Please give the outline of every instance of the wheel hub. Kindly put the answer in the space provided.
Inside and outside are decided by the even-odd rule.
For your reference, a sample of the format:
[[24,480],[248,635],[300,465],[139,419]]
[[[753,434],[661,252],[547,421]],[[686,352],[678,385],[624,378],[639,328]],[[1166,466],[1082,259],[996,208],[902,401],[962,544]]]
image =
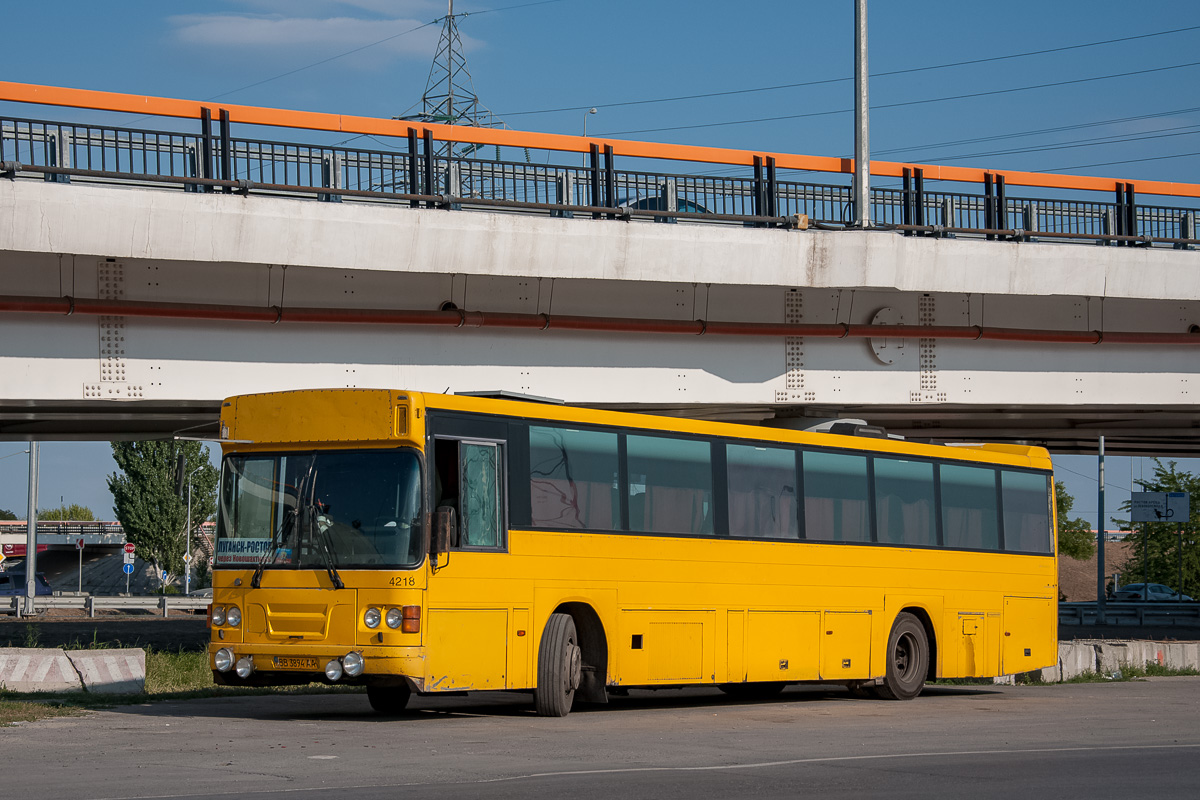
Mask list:
[[574,691],[580,686],[582,669],[581,649],[576,645],[572,643],[568,645],[566,655],[566,667],[567,687],[569,691]]

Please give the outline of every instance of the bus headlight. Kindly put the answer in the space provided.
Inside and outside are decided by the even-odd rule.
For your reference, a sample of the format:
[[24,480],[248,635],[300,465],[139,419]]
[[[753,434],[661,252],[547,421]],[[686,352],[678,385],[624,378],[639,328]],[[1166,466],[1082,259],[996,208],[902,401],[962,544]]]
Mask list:
[[227,672],[232,668],[234,660],[232,651],[227,648],[220,648],[214,655],[213,661],[215,669],[220,672]]
[[333,659],[326,664],[324,672],[327,679],[331,682],[336,682],[343,676],[343,668],[341,663],[338,659]]
[[381,614],[379,608],[371,607],[366,610],[364,614],[364,624],[370,629],[374,629],[379,626],[381,619]]
[[226,621],[229,626],[236,627],[240,624],[241,618],[241,614],[240,609],[236,606],[230,606],[226,612]]
[[214,606],[212,609],[212,622],[214,626],[221,626],[225,624],[226,616],[225,606]]
[[365,665],[365,661],[362,655],[356,652],[352,652],[343,657],[342,662],[346,675],[352,677],[356,677],[362,674]]
[[397,608],[390,608],[386,615],[386,623],[389,628],[396,629],[400,627],[403,618],[401,610]]
[[246,679],[254,672],[254,663],[251,656],[245,656],[238,660],[236,665],[235,670],[239,678]]

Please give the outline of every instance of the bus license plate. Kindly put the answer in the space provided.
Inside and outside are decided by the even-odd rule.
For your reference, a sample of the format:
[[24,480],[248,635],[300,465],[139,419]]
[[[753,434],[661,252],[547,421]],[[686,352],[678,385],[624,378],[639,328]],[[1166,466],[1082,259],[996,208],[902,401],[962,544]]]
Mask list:
[[273,660],[275,668],[283,670],[295,670],[316,671],[318,668],[317,658],[289,657],[276,656]]

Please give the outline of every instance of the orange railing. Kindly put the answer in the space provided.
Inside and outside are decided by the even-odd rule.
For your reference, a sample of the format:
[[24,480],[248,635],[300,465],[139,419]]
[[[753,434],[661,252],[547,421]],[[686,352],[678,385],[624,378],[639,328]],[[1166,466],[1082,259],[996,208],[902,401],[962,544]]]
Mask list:
[[[632,157],[744,166],[753,166],[755,158],[773,157],[777,168],[848,174],[854,171],[853,159],[696,146],[449,125],[196,101],[0,81],[0,101],[4,101],[199,120],[204,109],[210,112],[227,111],[232,123],[393,137],[406,137],[410,129],[429,131],[436,140],[568,152],[588,152],[592,145],[610,146],[615,155]],[[1138,194],[1171,197],[1200,198],[1200,184],[1056,174],[878,161],[871,161],[871,175],[902,178],[905,169],[921,169],[926,179],[980,184],[988,175],[1001,175],[1009,185],[1112,193],[1120,186],[1136,185]]]

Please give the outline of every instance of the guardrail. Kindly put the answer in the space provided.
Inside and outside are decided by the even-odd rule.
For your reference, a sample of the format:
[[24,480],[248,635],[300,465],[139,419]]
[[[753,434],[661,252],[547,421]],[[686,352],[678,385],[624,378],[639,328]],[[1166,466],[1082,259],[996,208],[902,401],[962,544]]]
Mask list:
[[[1200,603],[1130,602],[1118,602],[1110,601],[1105,604],[1106,624],[1122,625],[1200,626]],[[1097,604],[1093,602],[1059,603],[1059,624],[1064,625],[1095,625],[1097,620]]]
[[[168,617],[170,610],[206,610],[211,603],[211,598],[190,597],[166,595],[162,596],[100,596],[81,595],[77,596],[39,596],[34,599],[35,614],[40,609],[60,608],[79,609],[87,612],[89,617],[95,617],[98,609],[144,610],[161,610],[162,617]],[[24,607],[25,597],[12,597],[7,610],[19,618],[25,616]]]
[[[237,106],[210,107],[196,102],[0,82],[0,100],[199,120],[199,131],[179,132],[0,117],[0,172],[13,179],[22,174],[56,182],[84,179],[178,186],[189,192],[292,194],[334,203],[349,199],[451,209],[484,208],[598,218],[731,223],[762,227],[847,226],[854,216],[850,186],[785,180],[783,171],[823,172],[843,178],[853,172],[853,161],[846,159],[580,137]],[[1186,250],[1196,245],[1197,208],[1140,203],[1142,195],[1200,199],[1200,185],[934,166],[873,161],[872,175],[901,178],[901,188],[873,188],[871,216],[875,224],[913,235],[944,237],[965,234],[1006,241],[1088,241],[1131,246],[1167,245]],[[282,127],[374,139],[389,150],[233,137],[232,124]],[[618,169],[615,161],[689,162],[702,166],[751,168],[748,176]],[[1011,185],[1099,193],[1099,198],[1044,198],[1007,196]],[[500,146],[547,151],[546,165],[500,160]],[[926,190],[927,180],[981,186],[982,192]],[[548,164],[551,153],[584,153],[583,165]],[[497,146],[496,160],[478,157],[483,146]]]

